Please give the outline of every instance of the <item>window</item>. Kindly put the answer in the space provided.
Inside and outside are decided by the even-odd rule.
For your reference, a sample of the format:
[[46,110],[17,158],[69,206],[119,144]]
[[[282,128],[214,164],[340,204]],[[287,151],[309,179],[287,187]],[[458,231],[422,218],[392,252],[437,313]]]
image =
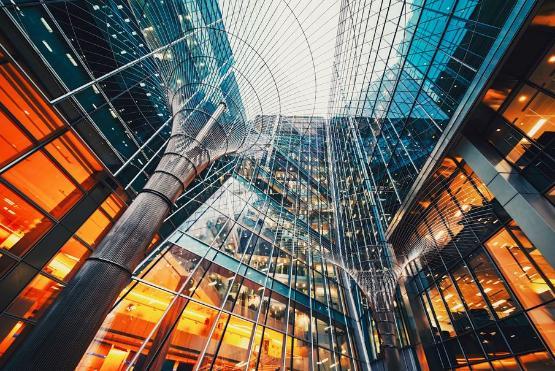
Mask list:
[[475,275],[478,282],[486,296],[489,300],[495,312],[499,318],[503,318],[515,313],[518,308],[515,301],[509,292],[502,278],[497,273],[493,265],[482,251],[478,253],[474,253],[469,256],[469,266]]
[[[530,259],[524,248],[519,245],[511,235],[507,229],[504,228],[484,243],[485,245],[509,284],[525,308],[535,306],[552,299],[554,296],[550,286],[539,272],[536,266]],[[541,254],[536,248],[531,247],[546,265]],[[552,268],[547,270],[552,273]]]
[[[24,322],[7,316],[0,316],[0,334],[2,334],[0,337],[0,360],[6,360],[11,352],[12,350],[16,349],[17,345],[22,342],[27,334],[25,330],[30,327]],[[2,364],[0,361],[0,367]]]
[[209,270],[199,284],[194,293],[193,297],[198,299],[204,302],[218,307],[222,305],[226,298],[229,286],[232,284],[234,274],[228,270],[215,264],[212,264]]
[[547,352],[537,352],[517,357],[521,363],[525,371],[542,370],[550,370],[555,369],[555,363],[551,357]]
[[[110,313],[106,318],[91,344],[81,360],[78,369],[120,369],[127,365],[134,358],[135,352],[143,343],[158,322],[173,299],[173,295],[140,283],[132,288]],[[190,324],[198,327],[198,323],[190,320]]]
[[259,369],[280,369],[282,362],[282,351],[284,339],[284,335],[278,332],[268,328],[265,328],[264,332],[264,336],[260,352],[260,359],[258,365]]
[[489,323],[494,320],[493,316],[488,307],[468,269],[466,266],[462,266],[453,271],[452,275],[454,280],[457,285],[468,308],[468,314],[476,326],[480,327]]
[[175,291],[180,290],[185,282],[200,259],[201,258],[177,245],[173,245],[147,270],[143,272],[142,279],[152,282],[159,286]]
[[77,230],[76,235],[92,247],[94,248],[108,230],[111,224],[110,220],[103,212],[100,208],[93,213],[81,227]]
[[51,259],[49,263],[45,266],[44,271],[63,281],[69,281],[80,267],[91,252],[85,246],[74,238],[67,241],[57,254]]
[[[446,309],[441,296],[436,288],[432,286],[428,292],[433,312],[428,314],[432,317],[434,312],[436,321],[439,328],[432,328],[433,332],[439,335],[443,338],[447,338],[455,336],[455,331],[448,313]],[[425,295],[422,299],[426,300]]]
[[555,107],[555,99],[543,93],[528,85],[524,85],[502,115],[516,127],[522,131],[529,137],[536,140],[542,145],[547,145],[551,137],[551,135],[555,130],[555,123],[552,118]]
[[8,250],[14,254],[21,256],[50,228],[52,224],[50,220],[1,183],[0,186],[0,248]]
[[19,154],[23,152],[30,147],[32,143],[18,127],[0,107],[0,120],[3,129],[0,132],[0,164],[4,164],[11,160]]
[[41,274],[38,274],[26,287],[18,296],[7,309],[7,313],[27,319],[38,319],[53,301],[59,293],[62,287],[60,284]]
[[555,302],[550,303],[534,309],[528,312],[531,319],[539,333],[540,333],[552,352],[555,351]]
[[64,215],[79,199],[83,194],[72,181],[42,152],[37,152],[23,160],[2,174],[2,177],[7,180],[30,198],[48,212],[58,218]]
[[115,219],[119,214],[124,205],[124,204],[116,195],[112,194],[103,202],[101,206],[104,211],[113,219]]
[[35,138],[39,139],[43,138],[54,130],[63,126],[62,122],[41,96],[16,69],[8,64],[0,65],[0,101],[12,114]]
[[216,369],[239,368],[243,365],[245,365],[248,358],[248,349],[252,331],[254,326],[251,322],[232,316],[231,317],[225,329],[225,331],[215,364],[217,365]]
[[94,180],[93,176],[96,172],[100,172],[102,168],[96,160],[72,132],[68,132],[59,138],[46,145],[46,149],[67,172],[85,189],[90,189],[94,184]]

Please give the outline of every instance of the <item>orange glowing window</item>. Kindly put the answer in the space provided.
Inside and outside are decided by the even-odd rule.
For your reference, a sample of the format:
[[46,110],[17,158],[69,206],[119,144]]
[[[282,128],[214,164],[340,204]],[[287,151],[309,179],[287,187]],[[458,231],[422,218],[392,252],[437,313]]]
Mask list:
[[555,351],[555,305],[552,301],[552,303],[547,304],[529,311],[529,315],[538,330],[549,347],[550,351]]
[[6,359],[11,350],[15,349],[14,343],[20,343],[23,337],[24,337],[23,332],[26,327],[25,322],[17,320],[3,316],[0,316],[0,334],[2,334],[0,338],[0,359]]
[[110,195],[102,204],[101,206],[106,213],[113,219],[115,219],[119,214],[124,205],[124,204],[118,197],[114,195]]
[[39,205],[56,217],[64,215],[79,199],[83,194],[72,181],[42,152],[36,152],[2,174],[2,176]]
[[46,146],[47,150],[66,171],[81,185],[86,189],[90,189],[94,184],[94,180],[93,175],[97,172],[101,171],[102,167],[77,138],[73,133],[69,132],[59,138],[53,141]]
[[51,227],[52,223],[42,214],[5,186],[0,183],[0,248],[8,250],[17,255],[22,255]]
[[38,274],[17,297],[7,309],[7,313],[27,319],[38,319],[50,305],[59,293],[61,291],[62,285],[45,276]]
[[[517,244],[515,240],[506,229],[502,229],[484,244],[490,253],[509,284],[526,309],[527,308],[538,305],[555,297],[547,282],[538,271],[535,265],[530,259],[523,248]],[[539,256],[543,258],[539,252]]]
[[259,368],[266,367],[273,369],[279,369],[282,362],[282,351],[284,339],[284,335],[281,333],[273,330],[267,327],[264,332],[264,337],[261,348],[260,353]]
[[45,100],[37,91],[17,69],[9,64],[0,65],[0,101],[23,126],[37,139],[41,139],[56,129],[63,126],[62,121]]
[[[151,333],[172,301],[174,296],[164,291],[142,284],[137,284],[118,304],[105,319],[95,338],[84,355],[77,369],[118,370],[127,368],[128,364],[124,363],[133,360],[134,354]],[[155,329],[153,337],[158,333]]]
[[217,367],[229,368],[245,366],[248,358],[248,348],[253,327],[253,323],[232,316],[228,322],[216,361]]
[[525,370],[551,370],[555,369],[555,363],[550,355],[546,352],[537,352],[517,357]]
[[49,262],[43,270],[63,281],[68,281],[74,274],[82,264],[90,252],[84,245],[72,237]]
[[79,229],[76,233],[76,235],[92,247],[95,247],[96,245],[108,230],[111,224],[111,222],[101,209],[97,209],[87,220]]
[[0,107],[0,124],[2,129],[0,131],[0,164],[6,163],[31,146],[31,142],[25,135]]

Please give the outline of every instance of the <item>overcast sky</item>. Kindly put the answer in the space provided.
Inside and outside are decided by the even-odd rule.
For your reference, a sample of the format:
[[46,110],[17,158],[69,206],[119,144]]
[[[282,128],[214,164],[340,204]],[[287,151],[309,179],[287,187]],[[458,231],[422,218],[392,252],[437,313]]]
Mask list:
[[249,115],[264,114],[326,115],[327,111],[334,51],[340,7],[340,0],[219,0],[225,25],[235,57],[238,80],[242,95]]

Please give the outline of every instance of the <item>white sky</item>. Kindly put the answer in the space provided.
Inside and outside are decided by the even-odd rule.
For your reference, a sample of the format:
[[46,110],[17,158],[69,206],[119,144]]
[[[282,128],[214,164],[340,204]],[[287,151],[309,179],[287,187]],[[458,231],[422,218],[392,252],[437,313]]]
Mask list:
[[260,114],[309,115],[326,115],[330,88],[332,67],[340,5],[340,0],[219,0],[223,15],[224,22],[236,60],[236,75],[249,116]]

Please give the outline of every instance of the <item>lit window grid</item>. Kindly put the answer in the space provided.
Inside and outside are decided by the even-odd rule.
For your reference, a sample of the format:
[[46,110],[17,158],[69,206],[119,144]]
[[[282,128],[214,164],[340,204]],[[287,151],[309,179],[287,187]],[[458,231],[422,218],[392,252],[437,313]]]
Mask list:
[[[218,203],[218,198],[223,197],[233,187],[232,184],[237,183],[240,179],[243,184],[238,191],[240,192],[231,197],[236,197],[241,200],[236,204],[240,205],[243,204],[244,208],[242,212],[234,223],[241,226],[243,228],[252,232],[250,239],[255,237],[256,233],[260,233],[260,228],[254,230],[246,224],[241,222],[245,216],[248,210],[253,210],[252,207],[257,207],[261,217],[269,218],[268,214],[270,210],[273,210],[274,218],[277,216],[277,220],[271,221],[279,226],[286,222],[293,225],[293,230],[287,227],[287,232],[292,233],[293,238],[298,238],[303,235],[310,240],[310,235],[318,235],[313,231],[307,234],[302,231],[310,231],[309,226],[302,222],[292,214],[286,211],[283,204],[279,205],[272,201],[267,195],[261,194],[255,195],[255,191],[250,185],[257,176],[256,167],[250,179],[241,178],[237,175],[232,180],[227,182],[226,189],[222,188],[206,202],[204,206],[199,209],[180,229],[184,231],[192,227],[195,221],[201,220],[202,216],[210,210],[218,210],[218,205],[226,205],[228,201]],[[328,284],[335,280],[324,275],[324,290],[326,297],[327,304],[320,305],[322,308],[326,308],[329,317],[332,311],[330,302]],[[310,287],[312,284],[316,271],[309,267],[308,272],[310,273],[308,282]],[[312,344],[313,356],[316,363],[320,362],[317,357],[318,352],[315,344]],[[342,287],[339,283],[337,286],[340,291],[338,300],[344,300],[344,296],[342,292]],[[267,241],[274,244],[272,244],[275,251],[280,244],[268,239]],[[297,176],[297,189],[301,188],[301,177]],[[320,236],[320,243],[324,242],[329,245],[329,241]],[[306,190],[302,192],[302,197],[307,198],[307,192],[308,188],[305,187]],[[310,289],[309,297],[314,299],[314,291]],[[240,259],[244,260],[248,258],[245,251]],[[316,305],[316,301],[310,300],[311,305],[308,307],[312,312],[312,303]],[[292,279],[293,269],[289,271],[290,279]],[[289,165],[293,166],[293,169],[296,168],[295,164],[290,162]],[[275,163],[276,157],[274,155],[271,161]],[[260,208],[260,200],[262,200],[263,208]],[[311,256],[309,254],[307,263],[310,262]],[[291,257],[295,256],[295,252],[293,249]],[[224,226],[218,233],[223,233]],[[232,230],[233,226],[229,226],[228,230]],[[286,193],[289,188],[284,186]],[[216,239],[215,237],[211,242],[213,244]],[[319,198],[319,205],[323,200]],[[258,238],[267,238],[259,235]],[[213,245],[214,249],[220,247]],[[339,357],[335,356],[337,361],[339,361]],[[324,207],[330,207],[326,203]],[[290,282],[291,288],[294,282]],[[300,149],[302,146],[295,145]],[[225,227],[228,224],[222,223]],[[288,301],[291,303],[291,296]],[[297,207],[301,207],[299,202]],[[272,252],[271,256],[276,256]],[[316,343],[314,338],[312,343]],[[247,193],[247,199],[244,198]],[[269,275],[269,269],[266,274]],[[277,228],[285,228],[283,226]],[[294,250],[296,244],[293,247]],[[219,253],[222,254],[221,250]],[[257,202],[252,202],[254,200]]]
[[[440,259],[431,267],[424,262],[417,264],[411,262],[409,269],[412,283],[417,288],[419,301],[429,310],[424,310],[431,328],[437,326],[438,321],[434,308],[430,303],[429,290],[434,289],[440,294],[441,304],[447,309],[447,314],[450,318],[451,324],[457,321],[452,317],[449,305],[446,301],[446,296],[440,288],[439,282],[449,281],[457,290],[456,297],[463,298],[453,273],[454,268],[465,267],[467,272],[472,276],[472,282],[479,281],[470,265],[466,260],[468,256],[482,255],[495,267],[495,263],[479,242],[475,246],[472,250],[466,249],[459,251],[459,258],[454,260],[451,253],[447,259],[443,258],[442,249],[437,249],[435,253]],[[467,318],[468,327],[462,330],[455,328],[456,336],[450,336],[449,340],[441,339],[431,333],[431,337],[436,345],[439,352],[443,354],[439,357],[442,362],[448,362],[442,367],[452,367],[461,366],[462,364],[450,364],[451,360],[445,342],[456,342],[465,358],[465,362],[473,362],[465,352],[464,341],[461,337],[471,334],[477,339],[481,339],[479,332],[486,327],[495,327],[499,333],[503,333],[498,327],[500,322],[508,321],[504,318],[500,318],[480,283],[477,287],[481,292],[483,300],[494,317],[492,321],[484,327],[477,327],[473,319]],[[517,317],[524,313],[531,330],[535,326],[526,313],[538,307],[537,306],[527,309],[523,312],[522,306],[509,285],[505,283],[504,285],[510,296],[517,306],[517,310],[507,318]],[[452,179],[459,176],[465,176],[477,193],[483,192],[468,175],[460,167],[451,175]],[[464,310],[465,316],[469,316],[470,309],[466,300],[461,300]],[[482,361],[498,359],[494,356],[488,356],[488,351],[482,347],[482,353],[486,356]],[[430,206],[435,208],[440,216],[443,212],[434,204]],[[554,302],[552,300],[538,305],[544,307]],[[484,241],[488,238],[475,236],[476,241]],[[497,268],[496,273],[501,281],[505,282]],[[505,346],[510,350],[511,344],[506,342]],[[549,348],[543,345],[545,351],[550,353]],[[496,228],[494,232],[488,235],[494,235],[500,228]],[[497,227],[504,227],[508,222],[502,225],[498,223]],[[451,195],[451,199],[456,203],[456,198]],[[550,282],[548,278],[544,277],[545,282]],[[457,243],[451,242],[456,249]],[[512,354],[519,353],[511,350]],[[540,339],[541,335],[535,335]]]

